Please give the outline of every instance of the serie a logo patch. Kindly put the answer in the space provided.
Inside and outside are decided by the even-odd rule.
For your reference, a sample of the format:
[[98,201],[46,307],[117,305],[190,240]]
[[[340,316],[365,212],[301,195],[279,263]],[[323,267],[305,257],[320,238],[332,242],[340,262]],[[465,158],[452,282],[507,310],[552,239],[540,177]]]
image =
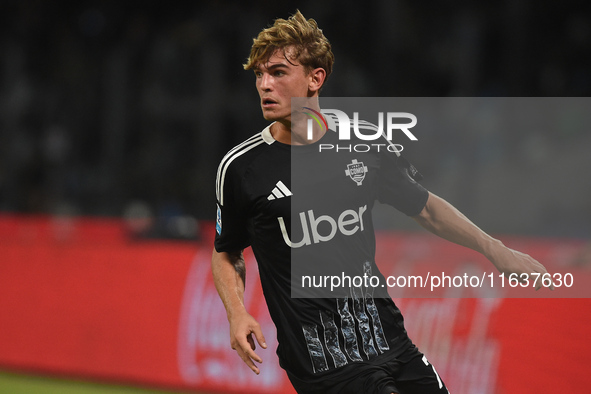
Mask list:
[[221,209],[218,203],[217,205],[216,224],[216,230],[218,234],[221,234],[222,228]]

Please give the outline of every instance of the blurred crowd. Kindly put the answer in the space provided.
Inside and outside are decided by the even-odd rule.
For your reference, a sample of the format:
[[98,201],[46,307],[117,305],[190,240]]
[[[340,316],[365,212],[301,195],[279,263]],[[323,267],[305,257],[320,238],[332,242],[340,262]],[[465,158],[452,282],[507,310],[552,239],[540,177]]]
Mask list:
[[[315,18],[333,45],[336,58],[334,72],[322,93],[326,96],[415,96],[419,97],[472,96],[589,96],[591,92],[591,3],[569,1],[508,0],[500,2],[370,0],[364,1],[209,1],[205,2],[115,1],[54,2],[39,0],[4,0],[0,4],[0,211],[76,215],[214,219],[214,177],[219,160],[230,148],[264,127],[252,75],[241,68],[254,36],[277,17],[287,17],[299,7],[306,17]],[[453,145],[459,155],[482,154],[495,165],[508,157],[491,151],[499,147],[487,143],[486,136],[455,135]],[[518,160],[534,161],[556,141],[524,134],[513,136],[516,146],[532,147],[523,155],[508,156],[518,167]],[[427,149],[431,154],[415,153],[419,167],[448,179],[436,170],[444,156]],[[499,227],[498,231],[550,234],[556,223],[549,219],[548,228],[533,225],[531,229]],[[578,131],[567,137],[573,146],[589,141],[588,136]],[[591,206],[574,208],[591,216]],[[576,212],[561,212],[559,217],[576,217]],[[452,162],[440,170],[455,172]],[[587,226],[574,235],[589,235]]]

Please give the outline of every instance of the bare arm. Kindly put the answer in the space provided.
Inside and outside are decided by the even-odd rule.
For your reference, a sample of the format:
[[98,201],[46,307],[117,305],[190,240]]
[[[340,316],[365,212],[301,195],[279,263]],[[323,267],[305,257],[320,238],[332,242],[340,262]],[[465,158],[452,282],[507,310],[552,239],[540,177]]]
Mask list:
[[230,327],[231,344],[241,358],[257,375],[261,372],[254,362],[262,363],[262,358],[255,353],[256,346],[252,334],[256,337],[257,342],[265,349],[267,346],[259,324],[246,310],[244,303],[245,275],[245,266],[242,251],[230,253],[224,252],[217,252],[214,248],[211,265],[215,286],[225,307]]
[[245,286],[245,266],[242,251],[231,253],[224,252],[220,253],[214,249],[212,256],[212,263],[211,267],[215,285],[219,295],[223,303],[229,319],[234,312],[244,309],[243,299]]
[[[446,201],[434,194],[430,194],[426,205],[419,215],[413,217],[421,226],[433,233],[447,240],[474,250],[482,254],[493,263],[498,270],[507,276],[514,273],[519,275],[525,273],[529,275],[535,273],[548,273],[544,266],[528,255],[507,247],[499,240],[492,237],[480,229],[458,210]],[[536,290],[542,286],[542,280],[536,282]]]

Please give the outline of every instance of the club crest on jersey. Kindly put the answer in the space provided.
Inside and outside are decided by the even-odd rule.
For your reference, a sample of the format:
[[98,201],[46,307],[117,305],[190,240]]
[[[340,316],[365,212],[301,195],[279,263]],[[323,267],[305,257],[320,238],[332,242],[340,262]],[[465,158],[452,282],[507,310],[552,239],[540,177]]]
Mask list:
[[357,185],[357,186],[361,186],[366,174],[368,171],[367,165],[365,167],[363,162],[359,162],[355,159],[353,159],[351,164],[347,164],[347,168],[344,173],[351,178]]

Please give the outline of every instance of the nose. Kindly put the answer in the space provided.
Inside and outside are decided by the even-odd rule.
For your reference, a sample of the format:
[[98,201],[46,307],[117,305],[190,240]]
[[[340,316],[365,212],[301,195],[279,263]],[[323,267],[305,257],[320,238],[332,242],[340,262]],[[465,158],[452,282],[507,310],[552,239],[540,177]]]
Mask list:
[[261,90],[266,91],[270,91],[272,87],[272,76],[264,72],[259,81],[259,86]]

